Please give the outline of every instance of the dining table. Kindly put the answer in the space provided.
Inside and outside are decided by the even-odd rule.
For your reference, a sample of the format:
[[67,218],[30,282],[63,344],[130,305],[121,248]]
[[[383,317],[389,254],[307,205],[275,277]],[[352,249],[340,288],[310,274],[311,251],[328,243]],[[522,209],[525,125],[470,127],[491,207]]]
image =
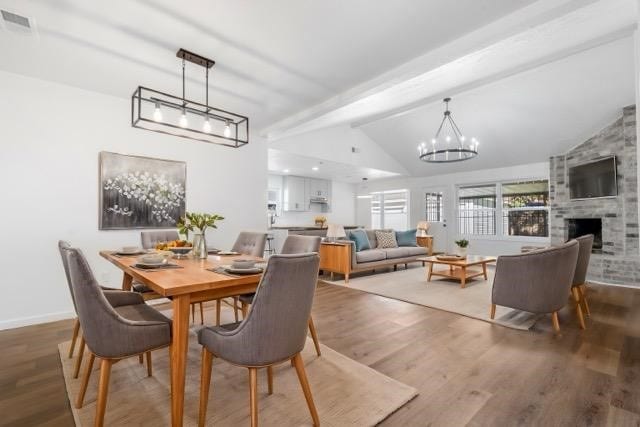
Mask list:
[[184,398],[189,332],[189,312],[190,304],[255,292],[263,274],[238,275],[221,272],[220,268],[233,262],[237,258],[252,259],[258,262],[265,261],[261,258],[244,255],[227,256],[210,255],[205,259],[190,258],[182,259],[171,259],[169,268],[147,269],[136,267],[136,256],[124,256],[108,250],[102,250],[99,254],[123,272],[122,289],[130,291],[134,280],[144,284],[159,295],[170,299],[173,310],[171,348],[170,346],[171,417],[172,427],[183,426]]

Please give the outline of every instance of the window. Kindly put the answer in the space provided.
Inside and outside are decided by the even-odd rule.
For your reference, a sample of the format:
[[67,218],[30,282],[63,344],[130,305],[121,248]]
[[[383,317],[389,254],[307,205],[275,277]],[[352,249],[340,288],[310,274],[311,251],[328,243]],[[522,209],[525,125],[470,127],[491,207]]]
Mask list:
[[467,235],[496,235],[496,185],[482,185],[484,186],[464,187],[459,188],[458,193],[458,229],[460,234]]
[[548,236],[549,197],[548,180],[539,180],[535,181],[502,184],[502,204],[503,234],[511,236],[521,236],[544,237]]
[[444,218],[443,213],[443,196],[442,192],[430,192],[425,194],[426,200],[426,208],[425,219],[429,222],[442,222]]
[[408,222],[408,190],[393,190],[372,194],[371,208],[372,222],[372,227],[380,229],[385,228],[397,230],[406,230]]

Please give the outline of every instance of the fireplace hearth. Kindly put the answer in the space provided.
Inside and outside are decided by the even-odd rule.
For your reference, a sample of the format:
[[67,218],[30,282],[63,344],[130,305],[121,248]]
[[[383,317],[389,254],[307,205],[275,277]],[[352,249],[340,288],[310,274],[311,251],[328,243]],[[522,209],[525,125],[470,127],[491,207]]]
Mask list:
[[594,239],[592,253],[602,253],[603,244],[602,237],[602,218],[570,218],[565,220],[567,233],[567,240],[589,234],[594,234]]

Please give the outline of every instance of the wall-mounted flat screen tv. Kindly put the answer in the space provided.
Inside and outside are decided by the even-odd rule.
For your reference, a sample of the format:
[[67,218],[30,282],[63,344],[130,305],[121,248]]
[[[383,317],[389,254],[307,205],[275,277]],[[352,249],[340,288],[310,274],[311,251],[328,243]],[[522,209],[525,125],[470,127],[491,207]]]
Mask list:
[[569,177],[570,199],[580,199],[604,197],[617,197],[616,162],[615,156],[611,156],[587,163],[569,168]]

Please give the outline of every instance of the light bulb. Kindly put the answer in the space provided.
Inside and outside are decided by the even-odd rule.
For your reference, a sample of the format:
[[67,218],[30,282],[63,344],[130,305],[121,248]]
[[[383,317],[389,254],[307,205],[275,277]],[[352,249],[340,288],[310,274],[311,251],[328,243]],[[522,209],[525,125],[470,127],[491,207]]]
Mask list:
[[186,116],[186,112],[183,110],[182,114],[180,118],[179,123],[180,127],[185,128],[188,126],[188,121]]
[[460,141],[463,142],[464,142],[466,138],[464,137],[466,136],[462,135],[460,137]]
[[230,122],[226,122],[224,130],[224,136],[228,138],[231,134],[231,129],[229,123]]
[[204,122],[203,127],[203,131],[206,133],[210,133],[211,131],[211,125],[208,117]]
[[448,134],[446,137],[446,142],[450,142],[451,138]]
[[313,171],[318,171],[319,169],[319,168],[315,166],[313,167],[312,168]]
[[153,115],[153,117],[154,121],[159,122],[161,122],[163,117],[162,118],[162,113],[160,108],[160,104],[156,103],[155,108]]

